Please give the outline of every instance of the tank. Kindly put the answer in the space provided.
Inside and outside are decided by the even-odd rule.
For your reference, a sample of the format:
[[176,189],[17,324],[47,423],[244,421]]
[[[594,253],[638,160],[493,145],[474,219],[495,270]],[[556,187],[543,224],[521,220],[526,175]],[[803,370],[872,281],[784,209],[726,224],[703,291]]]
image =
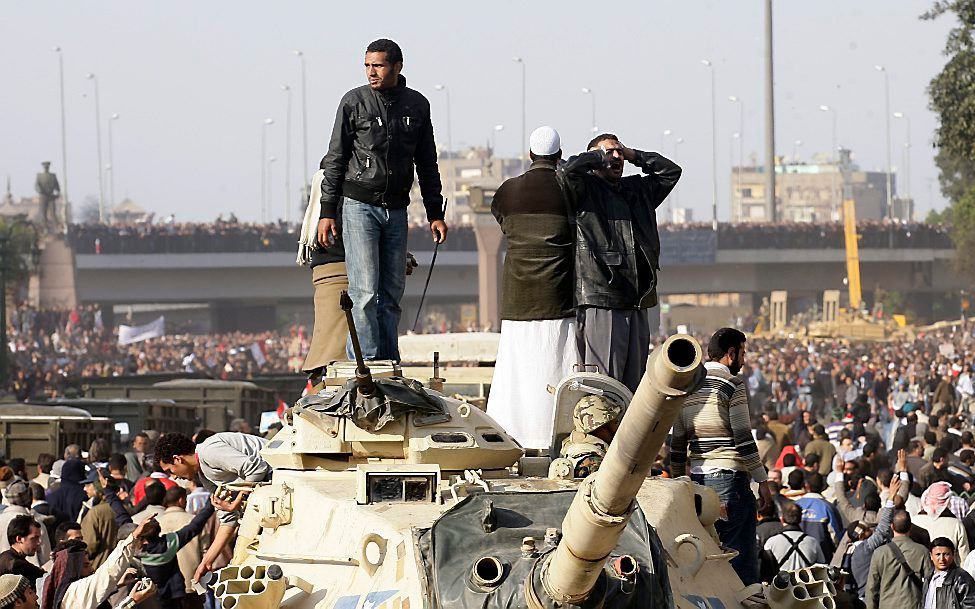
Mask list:
[[[373,378],[361,358],[345,384],[302,399],[286,413],[286,423],[261,454],[274,468],[272,480],[257,487],[248,497],[232,564],[212,574],[209,582],[222,609],[401,609],[473,607],[678,607],[684,609],[723,609],[763,606],[745,599],[762,591],[760,586],[745,587],[728,564],[735,553],[719,546],[712,526],[719,514],[716,494],[687,480],[647,477],[685,398],[704,378],[700,345],[690,336],[675,335],[653,352],[645,375],[626,410],[617,433],[599,470],[585,480],[547,479],[548,464],[565,432],[566,411],[581,391],[618,398],[628,392],[612,379],[591,373],[569,377],[556,390],[558,401],[550,456],[530,456],[485,412],[401,376]],[[779,587],[777,598],[792,598],[791,590]]]

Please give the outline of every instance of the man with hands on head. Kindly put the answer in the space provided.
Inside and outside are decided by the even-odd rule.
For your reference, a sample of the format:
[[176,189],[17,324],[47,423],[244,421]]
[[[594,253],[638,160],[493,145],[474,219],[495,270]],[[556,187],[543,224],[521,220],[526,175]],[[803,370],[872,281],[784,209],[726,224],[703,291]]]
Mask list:
[[[681,167],[657,153],[635,150],[624,145],[616,135],[607,133],[596,136],[589,144],[587,151],[569,159],[563,168],[568,193],[576,213],[576,297],[580,352],[583,363],[593,364],[634,391],[642,378],[648,356],[651,331],[648,310],[657,305],[656,289],[660,250],[655,211],[675,186],[681,175]],[[642,169],[643,175],[623,176],[625,161]]]

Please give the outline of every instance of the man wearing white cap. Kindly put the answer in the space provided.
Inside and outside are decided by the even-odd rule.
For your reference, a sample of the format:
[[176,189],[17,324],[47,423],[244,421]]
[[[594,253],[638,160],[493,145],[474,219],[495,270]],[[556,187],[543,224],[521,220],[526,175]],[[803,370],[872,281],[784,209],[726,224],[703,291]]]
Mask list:
[[561,154],[560,135],[551,127],[544,126],[535,130],[530,137],[531,166],[525,174],[505,181],[493,197],[492,211],[507,239],[507,249],[502,276],[501,335],[488,409],[490,415],[526,448],[548,448],[552,440],[554,398],[546,389],[569,374],[578,360],[573,301],[573,278],[574,274],[572,213],[556,170]]

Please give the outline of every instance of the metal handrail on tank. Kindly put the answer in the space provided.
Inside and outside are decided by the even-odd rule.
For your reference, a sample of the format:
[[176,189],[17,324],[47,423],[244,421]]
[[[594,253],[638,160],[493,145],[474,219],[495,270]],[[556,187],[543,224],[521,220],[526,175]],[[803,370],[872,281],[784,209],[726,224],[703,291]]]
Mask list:
[[645,373],[598,470],[583,481],[563,521],[561,542],[554,551],[539,558],[541,586],[538,590],[532,577],[526,582],[526,599],[548,598],[559,604],[579,604],[586,600],[595,588],[607,559],[616,547],[633,511],[635,497],[643,484],[686,398],[698,388],[705,377],[701,347],[695,339],[686,335],[673,335],[651,354]]

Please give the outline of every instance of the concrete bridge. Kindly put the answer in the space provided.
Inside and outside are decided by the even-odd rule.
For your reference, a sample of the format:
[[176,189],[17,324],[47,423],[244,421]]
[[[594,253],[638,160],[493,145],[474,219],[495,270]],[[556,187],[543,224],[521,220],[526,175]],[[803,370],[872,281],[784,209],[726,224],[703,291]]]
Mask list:
[[[205,318],[207,330],[265,329],[287,319],[310,323],[312,312],[310,270],[295,265],[293,251],[113,253],[82,253],[86,248],[76,244],[74,257],[76,290],[78,302],[112,305],[179,305]],[[736,232],[735,239],[706,230],[661,231],[662,251],[659,291],[662,295],[734,293],[752,295],[754,304],[773,290],[788,290],[793,300],[819,301],[823,290],[842,288],[845,275],[845,254],[832,228],[821,237],[804,232],[796,239],[749,237]],[[919,242],[906,241],[902,232],[889,237],[870,235],[860,250],[863,290],[869,303],[876,288],[899,292],[922,317],[930,315],[931,295],[955,292],[967,287],[952,270],[953,251],[941,238]],[[424,310],[466,305],[483,322],[490,322],[497,328],[498,263],[492,263],[493,251],[503,260],[503,240],[492,218],[469,233],[458,232],[451,248],[440,251]],[[428,237],[410,241],[421,268],[407,281],[401,331],[411,327],[432,256]]]

